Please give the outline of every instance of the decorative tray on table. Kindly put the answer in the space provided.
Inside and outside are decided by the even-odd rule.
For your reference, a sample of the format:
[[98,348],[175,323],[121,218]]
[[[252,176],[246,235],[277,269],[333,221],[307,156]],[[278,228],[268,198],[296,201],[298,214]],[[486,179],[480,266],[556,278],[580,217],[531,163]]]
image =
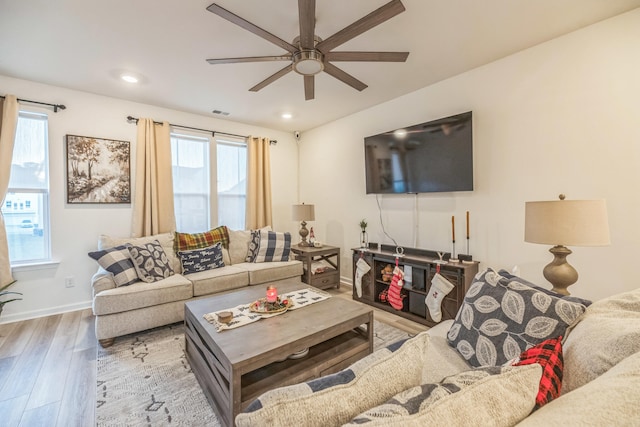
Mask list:
[[272,314],[281,313],[285,311],[293,305],[293,301],[286,299],[282,300],[278,297],[275,302],[267,302],[265,297],[257,300],[250,304],[250,311],[258,313],[267,314]]

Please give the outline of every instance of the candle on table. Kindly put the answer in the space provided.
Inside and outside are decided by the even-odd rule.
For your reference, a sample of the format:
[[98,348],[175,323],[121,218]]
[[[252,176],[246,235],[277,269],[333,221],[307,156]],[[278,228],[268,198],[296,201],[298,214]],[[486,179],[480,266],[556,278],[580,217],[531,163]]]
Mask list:
[[466,237],[468,240],[470,236],[469,225],[469,211],[467,211],[466,214]]
[[276,302],[277,298],[277,290],[275,286],[268,286],[267,289],[266,294],[266,298],[267,302]]
[[452,216],[451,223],[452,221],[452,241],[455,242],[455,216]]

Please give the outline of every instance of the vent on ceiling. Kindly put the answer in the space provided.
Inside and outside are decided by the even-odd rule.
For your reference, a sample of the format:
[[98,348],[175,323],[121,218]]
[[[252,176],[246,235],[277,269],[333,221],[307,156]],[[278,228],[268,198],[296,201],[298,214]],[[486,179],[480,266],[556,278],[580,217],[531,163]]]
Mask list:
[[212,113],[215,114],[220,115],[227,116],[231,113],[219,110],[215,109],[217,110],[213,110]]

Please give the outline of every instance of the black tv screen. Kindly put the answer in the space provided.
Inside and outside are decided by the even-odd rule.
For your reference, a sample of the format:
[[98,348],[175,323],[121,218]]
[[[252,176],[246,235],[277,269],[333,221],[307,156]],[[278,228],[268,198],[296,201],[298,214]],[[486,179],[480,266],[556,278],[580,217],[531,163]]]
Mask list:
[[365,154],[366,194],[447,192],[462,191],[473,191],[473,186],[472,111],[371,136],[365,138]]

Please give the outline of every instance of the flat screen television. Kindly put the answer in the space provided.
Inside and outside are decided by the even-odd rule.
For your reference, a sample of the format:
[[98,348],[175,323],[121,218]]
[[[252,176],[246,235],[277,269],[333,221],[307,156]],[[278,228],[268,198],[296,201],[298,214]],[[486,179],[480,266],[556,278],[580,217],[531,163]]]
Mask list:
[[413,193],[473,191],[472,111],[367,137],[364,139],[365,154],[366,194]]

